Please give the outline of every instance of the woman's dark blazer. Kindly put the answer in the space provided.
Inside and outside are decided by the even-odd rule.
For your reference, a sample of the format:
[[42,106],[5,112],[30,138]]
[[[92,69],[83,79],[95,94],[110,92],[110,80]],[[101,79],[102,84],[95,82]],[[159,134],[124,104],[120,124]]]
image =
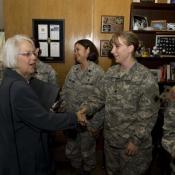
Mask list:
[[42,131],[51,131],[67,129],[71,128],[75,128],[77,124],[76,115],[73,113],[52,113],[47,111],[40,103],[38,97],[25,79],[21,76],[15,71],[10,69],[6,69],[4,74],[4,78],[0,87],[0,175],[46,175],[48,166],[47,161],[47,152],[44,148],[44,144],[42,138]]

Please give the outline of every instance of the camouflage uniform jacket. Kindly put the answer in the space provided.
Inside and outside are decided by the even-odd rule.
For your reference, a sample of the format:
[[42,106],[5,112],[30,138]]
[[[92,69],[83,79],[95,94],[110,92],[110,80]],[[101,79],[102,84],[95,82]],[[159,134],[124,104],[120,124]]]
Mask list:
[[58,86],[57,74],[55,70],[52,67],[52,66],[39,60],[38,59],[36,67],[37,69],[37,73],[33,76],[36,78],[45,82],[47,82]]
[[174,159],[175,157],[175,101],[171,101],[168,106],[164,114],[164,126],[163,124],[164,134],[162,140],[162,144],[165,149],[171,154]]
[[[64,109],[67,111],[77,112],[78,111],[81,104],[94,92],[94,88],[95,86],[103,76],[104,72],[100,66],[90,61],[89,60],[89,64],[88,69],[83,72],[82,72],[79,64],[73,66],[66,77],[64,85],[61,94],[61,98],[63,99]],[[89,126],[93,127],[94,128],[100,128],[103,123],[104,116],[104,112],[102,109],[101,111],[96,113],[90,121]]]
[[145,67],[137,62],[136,62],[128,72],[121,71],[120,66],[118,65],[113,66],[105,73],[104,77],[100,82],[98,88],[95,89],[95,95],[90,97],[81,107],[85,106],[90,114],[94,112],[99,108],[104,105],[105,105],[104,133],[104,136],[108,143],[112,146],[121,148],[125,147],[129,140],[142,148],[150,147],[152,143],[151,138],[151,131],[156,121],[158,113],[159,107],[159,102],[154,99],[159,96],[159,90],[158,85],[151,72]]

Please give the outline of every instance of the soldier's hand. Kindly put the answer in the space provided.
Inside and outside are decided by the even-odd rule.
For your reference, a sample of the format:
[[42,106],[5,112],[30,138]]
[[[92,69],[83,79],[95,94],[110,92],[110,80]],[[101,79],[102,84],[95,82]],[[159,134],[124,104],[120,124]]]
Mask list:
[[87,129],[91,136],[96,137],[98,137],[100,132],[100,130],[96,128],[88,127],[87,128]]
[[137,154],[138,152],[138,146],[134,144],[131,142],[129,142],[126,147],[126,153],[128,156],[132,156]]
[[77,114],[77,117],[78,123],[82,125],[82,126],[86,126],[86,125],[88,122],[86,118],[86,110],[87,109],[83,108],[75,114]]

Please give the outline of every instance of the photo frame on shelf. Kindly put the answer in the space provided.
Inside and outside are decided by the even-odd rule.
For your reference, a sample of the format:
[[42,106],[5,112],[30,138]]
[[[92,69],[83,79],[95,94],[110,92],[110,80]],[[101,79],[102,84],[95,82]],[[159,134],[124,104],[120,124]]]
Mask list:
[[122,31],[124,28],[124,16],[108,16],[105,15],[101,16],[101,32],[104,33],[113,33],[117,31]]
[[103,57],[108,57],[110,54],[112,47],[110,43],[110,40],[100,40],[100,56]]
[[64,19],[57,19],[59,20],[51,19],[33,19],[32,22],[33,34],[33,38],[34,38],[39,41],[41,51],[40,60],[46,62],[55,62],[64,63]]
[[147,17],[143,16],[133,16],[133,20],[132,27],[133,25],[133,30],[144,30],[144,28],[148,27],[148,22]]
[[157,82],[161,81],[160,80],[160,69],[150,69],[150,70],[154,77]]
[[155,30],[166,30],[167,28],[167,24],[166,20],[152,20],[151,23],[151,27]]
[[167,3],[171,4],[175,4],[175,0],[167,0]]
[[168,56],[170,57],[174,57],[175,55],[175,35],[166,34],[168,35],[157,34],[159,35],[156,35],[155,41],[155,45],[160,52],[162,57]]
[[155,3],[155,0],[140,0],[141,3]]
[[175,31],[175,23],[167,23],[167,30],[171,31]]

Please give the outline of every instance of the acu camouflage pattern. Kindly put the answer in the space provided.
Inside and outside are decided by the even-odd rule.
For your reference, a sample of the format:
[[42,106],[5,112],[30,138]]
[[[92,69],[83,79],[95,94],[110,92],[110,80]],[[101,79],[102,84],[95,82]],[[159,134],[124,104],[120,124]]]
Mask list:
[[[165,149],[170,153],[173,159],[175,159],[175,101],[170,101],[168,106],[166,110],[165,109],[164,118],[163,133],[162,144]],[[172,171],[172,175],[175,175],[175,162],[172,161],[171,164]]]
[[[63,107],[66,111],[71,112],[75,112],[79,111],[80,106],[87,98],[93,94],[94,90],[94,88],[98,83],[103,76],[104,72],[100,66],[90,61],[89,60],[89,64],[88,69],[83,72],[82,72],[79,64],[73,66],[69,72],[65,80],[65,82],[61,93],[61,97],[63,101]],[[104,117],[104,113],[100,111],[98,111],[93,117],[93,118],[89,120],[89,126],[90,126],[94,128],[99,128],[102,126]]]
[[37,71],[35,75],[33,76],[36,78],[45,82],[46,82],[59,86],[58,79],[56,71],[52,68],[52,66],[39,60],[37,61],[36,70],[37,68],[36,72]]
[[[61,93],[61,97],[63,100],[63,108],[68,112],[76,112],[79,110],[80,106],[87,98],[93,94],[94,90],[94,88],[103,76],[104,72],[101,67],[94,63],[90,61],[89,60],[89,64],[88,69],[83,72],[82,72],[79,64],[73,66],[67,76]],[[96,138],[90,135],[86,128],[82,130],[78,130],[77,136],[74,139],[68,138],[66,148],[66,153],[67,157],[71,160],[72,166],[77,169],[82,167],[85,171],[91,171],[94,167],[95,169],[96,161]],[[89,119],[89,122],[88,127],[97,128],[97,129],[102,127],[104,118],[104,111],[102,110],[94,114],[93,118]],[[82,164],[83,161],[83,166]]]
[[122,149],[114,147],[111,146],[106,143],[104,148],[106,163],[106,167],[108,174],[109,175],[146,175],[145,172],[146,168],[147,170],[152,158],[152,152],[150,149],[146,149],[143,151],[141,151],[139,150],[138,154],[137,154],[133,156],[127,156],[125,151],[127,150],[123,149]]
[[[104,77],[95,90],[95,95],[90,97],[81,107],[86,107],[90,115],[105,104],[104,134],[105,140],[105,144],[116,149],[125,149],[127,143],[130,141],[135,144],[139,147],[139,151],[143,151],[142,155],[148,148],[151,153],[152,140],[151,135],[151,131],[157,119],[159,107],[159,102],[155,100],[159,95],[159,88],[157,83],[151,72],[145,67],[137,62],[136,62],[128,72],[122,70],[118,64],[110,68],[106,73]],[[117,166],[117,162],[110,159],[106,161],[106,165],[108,170],[113,167]],[[137,165],[137,169],[142,168],[139,166],[144,166],[145,161],[148,158],[150,162],[150,157],[145,154],[142,158],[142,165],[138,165],[136,161],[135,162]],[[110,153],[110,149],[106,149],[106,155],[114,155],[114,152]],[[116,174],[112,170],[108,171],[109,175]],[[131,175],[133,170],[132,169],[127,173]],[[123,175],[122,172],[119,172]]]

